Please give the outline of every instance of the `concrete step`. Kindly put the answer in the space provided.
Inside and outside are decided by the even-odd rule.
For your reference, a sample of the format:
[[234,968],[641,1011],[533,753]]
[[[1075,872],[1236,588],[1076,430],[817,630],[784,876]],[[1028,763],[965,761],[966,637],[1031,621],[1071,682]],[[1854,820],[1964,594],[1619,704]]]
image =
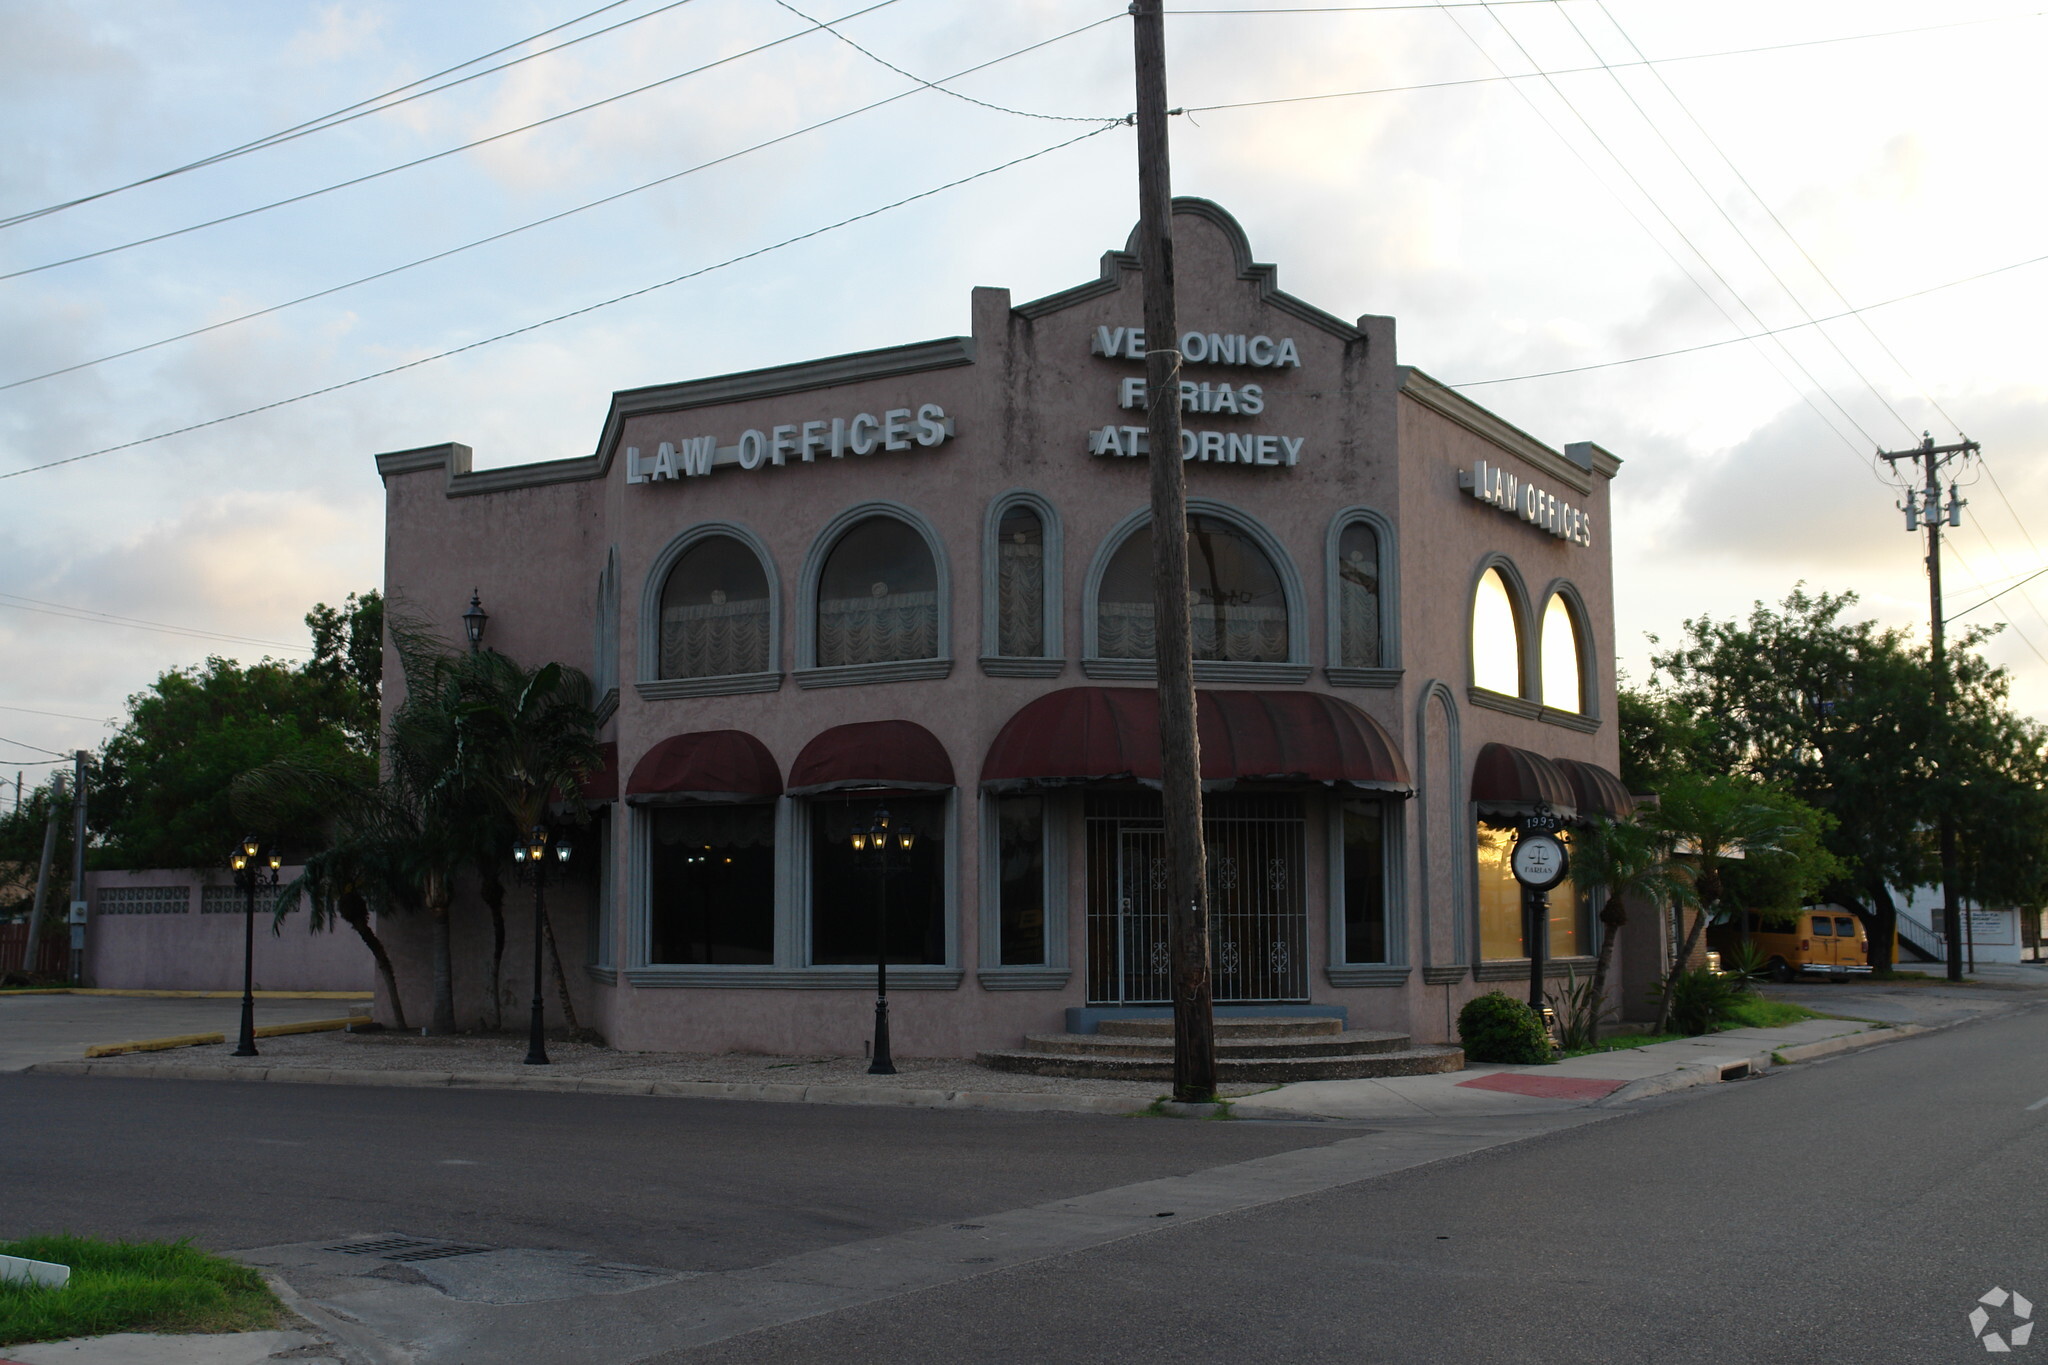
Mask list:
[[[1292,1057],[1341,1055],[1399,1051],[1410,1047],[1410,1035],[1390,1032],[1342,1031],[1319,1036],[1254,1038],[1225,1036],[1219,1027],[1218,1057]],[[1060,1034],[1028,1035],[1024,1042],[1024,1051],[1057,1055],[1168,1059],[1172,1057],[1172,1037],[1154,1038],[1107,1037],[1098,1035]]]
[[[1334,1017],[1224,1017],[1215,1018],[1215,1029],[1217,1038],[1271,1038],[1336,1035],[1344,1031],[1344,1022]],[[1174,1024],[1171,1018],[1103,1019],[1096,1028],[1099,1035],[1126,1038],[1171,1039]]]
[[[1458,1071],[1466,1064],[1461,1047],[1425,1045],[1389,1052],[1331,1056],[1218,1056],[1218,1082],[1280,1084],[1300,1081],[1372,1078]],[[1083,1079],[1171,1082],[1173,1069],[1170,1058],[1056,1054],[1017,1050],[981,1052],[978,1063],[993,1070]]]

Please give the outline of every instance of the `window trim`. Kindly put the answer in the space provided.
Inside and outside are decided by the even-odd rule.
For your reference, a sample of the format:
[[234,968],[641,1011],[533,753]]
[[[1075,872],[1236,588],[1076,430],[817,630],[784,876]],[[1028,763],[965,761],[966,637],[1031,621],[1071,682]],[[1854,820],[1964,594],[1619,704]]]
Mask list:
[[[1297,565],[1283,544],[1264,524],[1241,508],[1213,499],[1189,497],[1186,508],[1188,516],[1206,515],[1225,521],[1248,535],[1267,557],[1280,581],[1288,615],[1289,658],[1284,662],[1194,660],[1194,677],[1197,682],[1231,682],[1298,683],[1307,681],[1313,671],[1309,653],[1305,589]],[[1101,582],[1113,557],[1135,531],[1149,524],[1152,515],[1148,504],[1128,513],[1115,524],[1098,545],[1087,572],[1080,601],[1082,614],[1082,672],[1092,678],[1148,679],[1157,675],[1155,661],[1101,657],[1099,652],[1097,607]]]
[[1561,600],[1571,618],[1578,660],[1582,706],[1578,712],[1551,706],[1540,694],[1542,655],[1540,637],[1537,646],[1539,695],[1537,699],[1542,707],[1541,720],[1574,728],[1594,729],[1602,719],[1595,654],[1590,631],[1590,618],[1582,594],[1576,585],[1568,579],[1558,578],[1545,585],[1542,602],[1546,614],[1553,599]]
[[[1332,685],[1381,688],[1397,686],[1402,676],[1399,564],[1393,523],[1379,511],[1361,504],[1343,508],[1333,517],[1326,533],[1325,553],[1326,663],[1323,674]],[[1375,668],[1342,664],[1341,583],[1338,564],[1339,546],[1344,531],[1354,524],[1365,524],[1375,532],[1378,544],[1379,599],[1381,663]]]
[[620,605],[619,600],[620,572],[618,547],[614,544],[608,546],[605,565],[598,578],[593,628],[593,667],[591,671],[594,693],[601,698],[616,693],[620,680]]
[[1339,798],[1326,802],[1325,833],[1327,873],[1328,932],[1325,973],[1332,987],[1395,986],[1405,984],[1411,974],[1406,903],[1405,809],[1409,803],[1388,796],[1372,802],[1380,807],[1383,835],[1383,901],[1386,912],[1387,957],[1379,963],[1356,963],[1345,960],[1346,913],[1341,890],[1345,886],[1343,808],[1346,799],[1373,800],[1369,797]]
[[[654,560],[644,582],[639,618],[636,689],[644,701],[779,690],[781,683],[781,583],[774,557],[764,542],[743,524],[727,521],[697,522],[674,537]],[[768,668],[765,672],[697,678],[664,679],[660,675],[660,606],[667,579],[683,555],[701,541],[718,536],[736,539],[754,553],[766,578],[769,604]]]
[[[952,586],[944,541],[930,521],[909,506],[890,500],[870,500],[843,509],[818,532],[807,550],[798,582],[794,677],[800,687],[811,688],[949,677],[952,665]],[[923,538],[934,564],[937,620],[937,652],[932,658],[822,667],[817,662],[817,591],[825,561],[841,537],[859,522],[878,516],[894,517]]]
[[[1023,488],[1012,488],[991,499],[985,516],[982,541],[981,619],[982,625],[980,666],[990,676],[1057,677],[1065,665],[1065,639],[1062,620],[1064,539],[1062,522],[1054,505],[1039,493]],[[1005,513],[1019,506],[1027,507],[1040,518],[1044,561],[1042,616],[1045,651],[1036,656],[1007,656],[1000,653],[998,528]]]
[[[1423,687],[1417,701],[1414,746],[1411,759],[1416,789],[1416,842],[1419,877],[1416,928],[1423,978],[1426,984],[1444,984],[1464,979],[1471,969],[1477,945],[1476,855],[1468,830],[1474,810],[1467,797],[1461,713],[1453,690],[1441,680],[1432,679]],[[1435,856],[1430,844],[1427,803],[1439,790],[1447,813],[1450,902],[1441,909],[1432,903],[1428,870]],[[1437,702],[1444,709],[1447,770],[1440,775],[1431,773],[1428,734],[1429,706]],[[1440,914],[1448,918],[1451,961],[1438,964],[1434,959],[1434,927]]]
[[[1512,559],[1497,552],[1483,556],[1470,576],[1466,597],[1465,632],[1463,647],[1468,695],[1473,703],[1533,716],[1539,706],[1539,658],[1531,647],[1530,597],[1525,580]],[[1473,641],[1478,589],[1487,573],[1499,569],[1515,620],[1517,633],[1518,693],[1508,694],[1477,684]]]
[[1064,989],[1072,975],[1068,942],[1068,894],[1070,799],[1051,791],[1028,793],[1044,800],[1044,839],[1043,864],[1045,920],[1043,964],[1005,965],[1001,963],[999,824],[996,805],[1007,794],[983,791],[978,802],[979,850],[978,982],[984,990],[1035,990]]

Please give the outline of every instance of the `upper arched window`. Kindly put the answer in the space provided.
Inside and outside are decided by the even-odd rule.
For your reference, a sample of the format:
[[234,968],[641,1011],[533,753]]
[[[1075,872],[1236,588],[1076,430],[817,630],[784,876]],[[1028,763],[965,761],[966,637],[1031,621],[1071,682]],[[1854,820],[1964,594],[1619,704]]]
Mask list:
[[[1274,564],[1249,533],[1219,517],[1198,513],[1188,516],[1188,568],[1194,656],[1196,660],[1285,663],[1290,659],[1290,629],[1285,588]],[[1102,575],[1097,604],[1097,650],[1102,658],[1151,659],[1156,655],[1151,530],[1148,525],[1133,532],[1115,552]]]
[[1011,658],[1035,658],[1046,654],[1046,538],[1044,522],[1037,511],[1027,504],[1016,503],[1004,510],[998,522],[995,554],[997,637],[997,655]]
[[1553,594],[1548,601],[1543,618],[1540,643],[1541,657],[1542,699],[1544,706],[1581,714],[1585,709],[1583,662],[1578,618],[1561,594]]
[[1371,525],[1358,520],[1345,525],[1338,538],[1336,571],[1338,598],[1338,665],[1348,667],[1376,668],[1382,666],[1380,555],[1379,535]]
[[1478,582],[1472,607],[1471,628],[1472,682],[1476,687],[1508,696],[1522,695],[1520,620],[1506,579],[1499,567],[1488,568]]
[[856,523],[839,537],[825,558],[817,588],[816,665],[825,667],[935,658],[939,653],[939,609],[936,566],[924,538],[908,524],[892,516],[878,515]]
[[683,551],[665,580],[661,596],[659,677],[667,680],[759,673],[768,671],[771,645],[771,596],[766,572],[752,548],[729,535],[709,535]]

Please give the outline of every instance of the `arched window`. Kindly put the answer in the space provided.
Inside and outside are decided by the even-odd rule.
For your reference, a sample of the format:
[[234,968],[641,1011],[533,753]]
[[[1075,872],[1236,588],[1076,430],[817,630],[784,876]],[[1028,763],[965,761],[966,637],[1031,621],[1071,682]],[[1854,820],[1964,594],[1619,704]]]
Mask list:
[[826,557],[817,586],[816,665],[824,667],[936,658],[939,652],[939,609],[936,566],[925,540],[910,526],[894,517],[877,515],[856,523],[837,539]]
[[1380,563],[1379,536],[1371,525],[1355,520],[1340,531],[1337,548],[1338,620],[1339,648],[1337,661],[1340,666],[1374,668],[1382,666]]
[[1475,687],[1507,696],[1520,696],[1522,689],[1520,622],[1508,584],[1500,568],[1489,568],[1481,577],[1474,596],[1471,621],[1472,681]]
[[1580,714],[1585,711],[1584,685],[1579,628],[1577,617],[1561,594],[1553,594],[1547,604],[1542,623],[1541,648],[1542,699],[1544,706]]
[[1029,505],[1018,503],[1006,508],[998,522],[995,553],[997,635],[997,655],[1010,658],[1034,658],[1046,655],[1046,534],[1040,514]]
[[[1198,513],[1188,516],[1188,556],[1194,656],[1197,660],[1286,663],[1290,658],[1290,627],[1285,589],[1273,562],[1247,532],[1219,517]],[[1150,525],[1135,530],[1115,552],[1102,575],[1097,605],[1097,652],[1102,658],[1153,659],[1156,654]]]
[[701,678],[766,672],[769,667],[771,639],[771,598],[766,574],[755,552],[736,537],[711,534],[685,549],[666,578],[661,594],[659,678],[667,679]]

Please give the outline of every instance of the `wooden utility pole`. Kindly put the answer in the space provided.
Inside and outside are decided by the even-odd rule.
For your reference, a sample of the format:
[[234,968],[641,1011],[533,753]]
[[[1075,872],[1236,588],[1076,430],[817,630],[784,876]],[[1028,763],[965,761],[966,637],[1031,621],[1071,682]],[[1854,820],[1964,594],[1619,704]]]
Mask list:
[[1959,526],[1962,504],[1951,489],[1947,514],[1943,512],[1940,467],[1948,458],[1978,452],[1981,444],[1967,440],[1939,447],[1925,434],[1920,446],[1901,452],[1879,452],[1879,457],[1894,464],[1901,459],[1923,461],[1925,507],[1915,508],[1909,491],[1906,528],[1913,531],[1916,519],[1924,520],[1927,540],[1926,564],[1930,588],[1931,654],[1936,711],[1940,728],[1935,747],[1941,766],[1938,790],[1938,835],[1947,980],[1962,981],[1964,974],[1961,912],[1956,890],[1957,854],[1947,720],[1951,705],[1951,689],[1946,659],[1940,548],[1943,521]]
[[1162,765],[1163,843],[1168,875],[1162,891],[1169,903],[1174,1024],[1174,1099],[1202,1103],[1215,1097],[1216,1069],[1209,931],[1188,580],[1185,476],[1181,454],[1180,363],[1175,293],[1162,0],[1135,0],[1130,9],[1134,20],[1140,207],[1138,243],[1142,272],[1147,350],[1148,440],[1154,556],[1155,642]]

